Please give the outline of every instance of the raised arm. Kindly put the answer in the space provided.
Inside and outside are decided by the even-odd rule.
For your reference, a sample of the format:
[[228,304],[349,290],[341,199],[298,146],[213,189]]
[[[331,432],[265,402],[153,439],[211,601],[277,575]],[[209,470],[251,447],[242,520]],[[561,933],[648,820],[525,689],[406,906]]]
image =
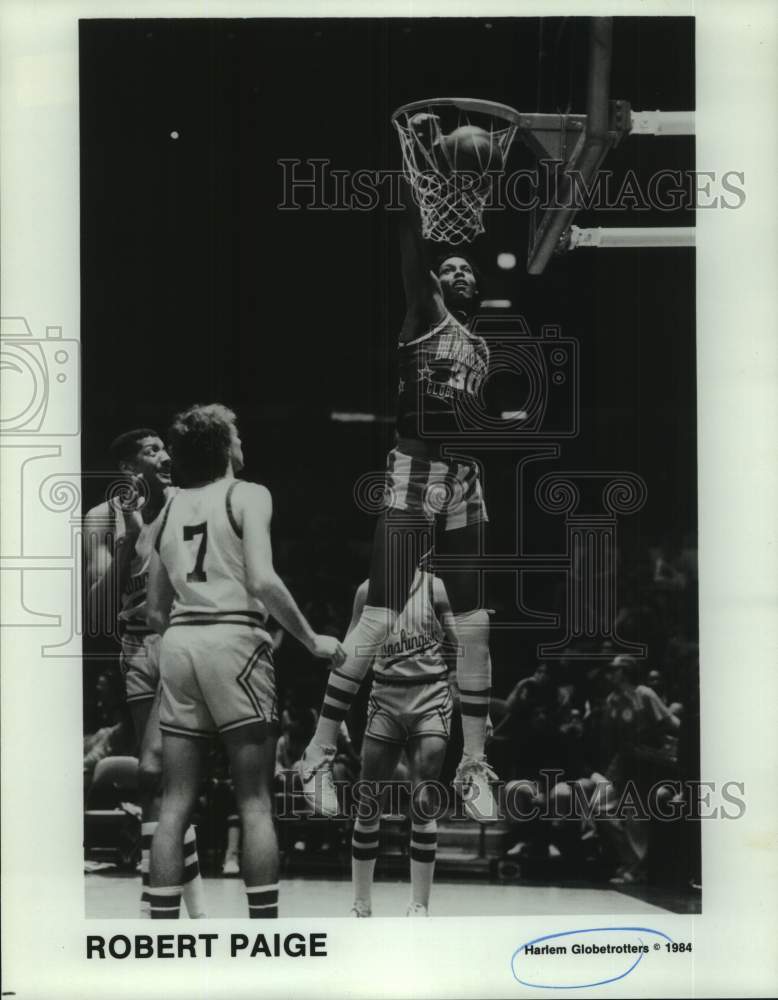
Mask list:
[[90,630],[108,632],[113,626],[119,611],[119,598],[129,579],[135,547],[142,524],[139,513],[135,512],[124,517],[126,530],[119,538],[115,538],[117,520],[120,514],[112,512],[109,505],[105,503],[89,511],[84,520],[85,574],[86,607]]
[[147,620],[150,628],[162,635],[168,626],[170,610],[175,596],[174,589],[158,552],[154,549],[151,554],[147,590]]
[[357,624],[364,608],[366,601],[368,590],[368,581],[366,580],[361,583],[356,592],[353,603],[351,620],[347,631],[347,635],[351,633]]
[[[433,581],[433,606],[435,615],[442,627],[444,635],[444,639],[442,651],[449,673],[450,681],[455,684],[456,670],[459,654],[459,637],[457,633],[453,614],[444,584],[439,578],[435,577]],[[452,692],[458,700],[458,689]]]
[[315,634],[285,585],[274,569],[270,533],[272,514],[272,501],[269,491],[261,485],[252,483],[241,483],[233,496],[233,508],[243,535],[244,558],[249,591],[263,602],[271,613],[289,633],[296,637],[315,657],[331,659],[338,664],[345,658],[345,651],[334,637]]
[[[402,182],[402,195],[404,210],[401,221],[400,238],[402,275],[406,301],[406,315],[400,334],[401,340],[411,340],[425,332],[428,327],[440,321],[446,314],[439,280],[432,270],[428,250],[429,243],[422,238],[420,212],[406,180]],[[433,115],[418,115],[409,123],[419,130],[438,129],[437,120]]]

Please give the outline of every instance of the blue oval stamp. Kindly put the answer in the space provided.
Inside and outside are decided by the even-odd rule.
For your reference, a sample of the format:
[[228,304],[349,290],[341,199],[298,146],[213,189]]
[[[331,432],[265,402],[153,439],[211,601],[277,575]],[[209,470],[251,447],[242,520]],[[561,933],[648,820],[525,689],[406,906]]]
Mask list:
[[645,958],[661,949],[661,941],[672,942],[671,938],[663,932],[651,928],[634,926],[613,926],[580,929],[544,935],[522,944],[512,955],[511,968],[514,978],[523,986],[541,989],[582,989],[605,985],[622,979],[634,972]]

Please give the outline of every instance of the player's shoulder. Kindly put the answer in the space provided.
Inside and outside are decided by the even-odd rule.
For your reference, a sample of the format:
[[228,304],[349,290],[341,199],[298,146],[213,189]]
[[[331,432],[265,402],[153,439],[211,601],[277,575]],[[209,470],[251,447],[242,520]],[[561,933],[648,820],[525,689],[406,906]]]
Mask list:
[[231,487],[231,499],[233,503],[244,509],[248,506],[265,510],[272,510],[272,496],[268,488],[262,484],[245,480],[235,480]]
[[432,586],[433,600],[436,606],[448,607],[450,602],[444,583],[438,576],[434,576]]
[[109,501],[104,501],[89,509],[84,516],[84,521],[85,525],[95,528],[100,526],[107,527],[113,524],[116,517],[116,510]]

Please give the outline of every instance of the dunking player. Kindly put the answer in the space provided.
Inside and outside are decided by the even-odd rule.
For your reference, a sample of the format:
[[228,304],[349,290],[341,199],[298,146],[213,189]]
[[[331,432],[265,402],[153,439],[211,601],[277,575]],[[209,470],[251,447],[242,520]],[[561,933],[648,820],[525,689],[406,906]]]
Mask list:
[[[443,765],[450,729],[452,697],[448,681],[448,657],[456,658],[457,640],[447,595],[441,581],[422,571],[416,575],[408,601],[398,618],[396,631],[387,637],[373,663],[373,684],[369,702],[367,725],[362,746],[361,780],[377,786],[361,784],[357,813],[352,838],[352,868],[354,903],[351,913],[356,917],[371,917],[371,897],[373,877],[378,854],[380,827],[384,796],[380,784],[391,780],[403,748],[407,749],[411,778],[411,895],[407,916],[427,916],[435,862],[437,825],[427,783],[438,779]],[[354,603],[351,628],[357,627],[369,591],[367,580],[358,589]]]
[[345,653],[336,639],[314,633],[273,567],[270,531],[272,500],[266,487],[234,478],[244,462],[234,414],[219,404],[193,407],[175,417],[169,437],[174,479],[181,487],[166,505],[156,537],[149,578],[149,621],[162,636],[160,653],[163,795],[160,818],[151,847],[150,898],[152,918],[179,917],[183,866],[182,840],[196,801],[203,755],[209,737],[218,731],[226,745],[243,831],[242,874],[246,886],[250,918],[276,917],[278,905],[278,852],[272,813],[271,784],[274,770],[277,711],[271,637],[265,628],[268,611],[315,656],[341,662]]
[[[159,729],[159,638],[149,627],[147,617],[147,578],[155,528],[154,524],[170,490],[170,459],[156,430],[142,427],[119,435],[109,447],[110,458],[126,479],[127,491],[126,502],[105,502],[89,510],[84,521],[87,600],[88,613],[94,626],[110,631],[117,620],[121,644],[120,661],[139,754],[139,789],[142,812],[142,873],[141,916],[149,916],[147,887],[150,842],[158,819],[161,791],[161,735]],[[189,917],[204,917],[204,902],[194,828],[188,828],[184,836],[187,861],[184,879],[184,897]]]
[[[488,367],[489,353],[485,341],[468,329],[479,302],[478,278],[469,258],[460,253],[444,255],[431,270],[418,210],[408,192],[401,239],[402,271],[407,309],[399,340],[399,389],[396,445],[389,454],[386,477],[386,507],[376,526],[368,591],[362,615],[345,643],[348,655],[342,667],[332,672],[315,734],[299,766],[305,797],[317,812],[333,815],[338,808],[331,768],[338,727],[347,712],[372,657],[392,629],[406,601],[414,574],[433,541],[436,555],[468,556],[478,552],[486,514],[477,467],[472,461],[447,458],[442,442],[454,443],[461,433],[457,415],[477,398]],[[488,642],[489,624],[476,571],[439,565],[434,570],[442,578],[452,606],[460,642],[457,676],[461,697],[464,752],[455,781],[470,815],[481,822],[497,819],[497,808],[488,783],[496,777],[484,758],[484,750],[491,681],[491,665]]]

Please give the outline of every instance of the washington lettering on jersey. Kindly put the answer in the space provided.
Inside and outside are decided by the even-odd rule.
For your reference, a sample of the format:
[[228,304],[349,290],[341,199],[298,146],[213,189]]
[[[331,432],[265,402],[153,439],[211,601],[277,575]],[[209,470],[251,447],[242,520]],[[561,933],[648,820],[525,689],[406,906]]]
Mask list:
[[420,632],[409,635],[403,627],[400,631],[400,639],[395,642],[385,641],[381,648],[381,656],[386,659],[407,653],[430,648],[439,641],[433,632]]
[[443,653],[444,632],[435,614],[432,595],[432,578],[427,574],[423,575],[417,572],[408,601],[399,616],[393,629],[385,639],[373,664],[373,673],[380,678],[415,679],[421,677],[443,677],[447,671],[447,666]]
[[247,590],[242,534],[233,514],[232,499],[235,490],[241,486],[240,481],[226,477],[201,487],[180,490],[167,506],[157,538],[157,549],[175,592],[170,618],[170,627],[182,625],[236,624],[259,628],[265,624],[267,613],[263,603]]

